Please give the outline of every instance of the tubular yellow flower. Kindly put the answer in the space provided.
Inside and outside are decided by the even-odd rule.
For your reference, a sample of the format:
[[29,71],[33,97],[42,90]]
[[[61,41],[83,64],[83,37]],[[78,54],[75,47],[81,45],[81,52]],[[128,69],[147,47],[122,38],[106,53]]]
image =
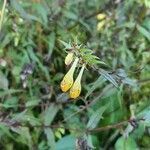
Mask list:
[[64,77],[60,85],[61,89],[63,92],[67,92],[71,87],[73,83],[73,75],[76,67],[79,60],[79,58],[76,58],[73,64],[70,69]]
[[97,24],[97,30],[100,31],[101,31],[106,23],[106,21],[104,20],[100,22]]
[[66,65],[70,65],[73,59],[73,52],[69,52],[66,57],[65,59],[65,63]]
[[81,91],[81,80],[83,72],[85,68],[85,64],[83,64],[79,74],[76,79],[73,85],[70,90],[70,98],[76,99],[74,98],[76,98],[80,95]]
[[97,15],[97,19],[100,20],[104,19],[105,17],[106,19],[106,14],[102,13],[101,13]]

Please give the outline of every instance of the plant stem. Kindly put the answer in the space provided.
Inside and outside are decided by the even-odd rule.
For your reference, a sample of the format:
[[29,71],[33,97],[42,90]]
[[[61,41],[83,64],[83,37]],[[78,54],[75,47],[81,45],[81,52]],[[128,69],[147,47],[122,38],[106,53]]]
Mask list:
[[5,9],[7,1],[8,0],[4,0],[4,1],[1,13],[0,20],[0,30],[1,32],[2,25],[4,14]]

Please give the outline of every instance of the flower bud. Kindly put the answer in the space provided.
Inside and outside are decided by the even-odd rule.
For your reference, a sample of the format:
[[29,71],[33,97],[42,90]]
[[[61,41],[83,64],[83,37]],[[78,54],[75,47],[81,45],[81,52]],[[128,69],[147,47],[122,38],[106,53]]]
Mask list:
[[97,24],[97,30],[100,31],[102,30],[106,22],[105,21],[105,20],[102,21]]
[[97,15],[97,19],[100,20],[104,19],[105,17],[106,19],[106,14],[102,13],[101,13]]
[[67,73],[64,77],[60,85],[61,89],[63,92],[67,92],[71,87],[73,83],[73,75],[76,67],[79,60],[79,58],[76,58],[74,62],[71,67]]
[[70,65],[73,60],[73,52],[69,52],[66,57],[65,59],[65,63],[66,65]]
[[80,95],[81,91],[81,81],[82,75],[85,67],[84,63],[74,83],[70,90],[70,98],[76,99],[74,98],[76,98]]

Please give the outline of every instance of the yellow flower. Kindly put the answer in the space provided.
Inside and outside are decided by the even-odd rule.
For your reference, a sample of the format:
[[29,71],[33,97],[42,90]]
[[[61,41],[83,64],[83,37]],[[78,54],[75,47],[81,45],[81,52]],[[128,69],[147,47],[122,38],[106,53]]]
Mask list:
[[67,92],[71,87],[73,83],[73,75],[76,67],[79,60],[79,58],[76,58],[73,64],[70,69],[64,77],[60,85],[61,89],[63,92]]
[[66,65],[70,65],[73,59],[73,52],[69,52],[65,59],[65,63]]
[[74,98],[76,98],[80,95],[81,91],[81,80],[83,72],[85,68],[85,64],[83,64],[79,74],[76,79],[73,85],[70,90],[70,98],[76,99]]
[[97,19],[100,20],[104,19],[105,17],[106,19],[106,14],[102,13],[101,13],[97,15]]
[[97,30],[100,31],[102,30],[106,22],[105,20],[102,21],[97,24]]

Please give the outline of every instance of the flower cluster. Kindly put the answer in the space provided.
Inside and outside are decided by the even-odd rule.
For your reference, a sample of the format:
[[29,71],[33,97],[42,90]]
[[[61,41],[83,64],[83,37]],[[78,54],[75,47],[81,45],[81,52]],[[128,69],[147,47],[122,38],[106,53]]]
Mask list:
[[98,21],[97,27],[97,31],[102,32],[106,27],[106,29],[109,28],[114,25],[114,22],[113,17],[115,17],[111,14],[108,15],[104,13],[101,13],[96,16]]
[[97,15],[97,20],[99,21],[97,25],[97,30],[100,31],[102,30],[106,23],[106,14],[102,13],[101,13]]
[[[69,95],[71,96],[69,97],[75,99],[76,98],[80,95],[81,91],[81,79],[85,68],[85,64],[82,64],[82,67],[75,81],[74,80],[73,76],[76,68],[79,62],[79,58],[77,57],[74,58],[74,54],[73,52],[69,52],[65,59],[65,64],[68,65],[72,63],[72,65],[68,72],[67,73],[64,77],[60,85],[61,89],[64,92],[66,92],[70,89]],[[73,63],[71,62],[74,61]]]
[[[69,51],[65,59],[65,63],[67,66],[71,64],[71,66],[69,70],[66,74],[61,82],[60,87],[63,92],[65,92],[69,91],[70,98],[76,99],[75,98],[79,97],[79,96],[81,92],[81,80],[84,70],[87,66],[92,67],[96,66],[100,64],[106,65],[105,64],[103,61],[100,61],[99,57],[98,57],[94,55],[94,51],[81,44],[77,44],[79,43],[77,41],[73,43],[67,43],[63,41],[60,40],[60,42],[64,45],[66,50]],[[74,80],[74,73],[78,64],[82,67],[81,68],[77,77],[75,81]]]

